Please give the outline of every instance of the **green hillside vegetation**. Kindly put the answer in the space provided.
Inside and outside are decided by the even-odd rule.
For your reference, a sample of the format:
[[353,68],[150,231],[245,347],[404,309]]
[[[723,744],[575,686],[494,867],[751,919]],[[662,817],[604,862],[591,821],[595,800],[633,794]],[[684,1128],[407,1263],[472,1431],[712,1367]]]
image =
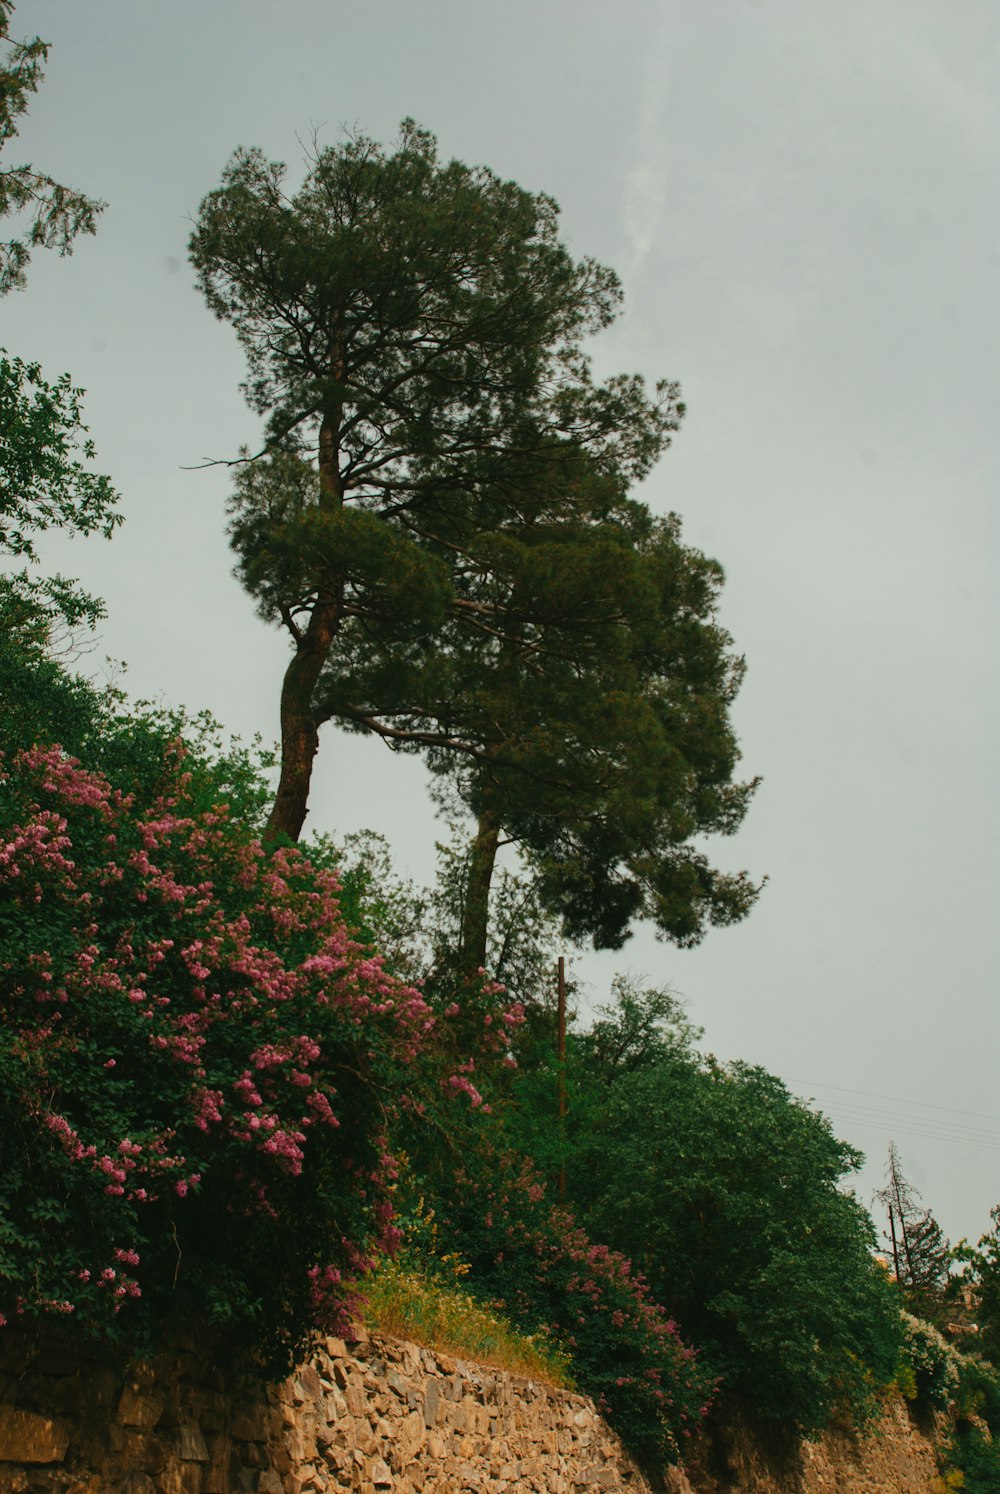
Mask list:
[[[229,742],[210,717],[133,703],[73,670],[73,631],[94,624],[102,605],[70,580],[39,578],[34,538],[49,526],[111,536],[117,496],[95,469],[78,389],[14,358],[0,357],[0,549],[10,564],[0,585],[0,1328],[55,1319],[121,1354],[148,1352],[194,1322],[217,1357],[281,1375],[318,1330],[346,1333],[365,1306],[376,1324],[585,1391],[647,1465],[684,1460],[713,1417],[736,1405],[751,1418],[812,1433],[836,1418],[866,1422],[894,1384],[922,1407],[959,1406],[951,1462],[969,1490],[995,1489],[997,1232],[956,1253],[981,1315],[980,1356],[956,1356],[936,1331],[902,1314],[950,1300],[956,1271],[895,1286],[874,1258],[874,1225],[845,1185],[860,1157],[763,1068],[717,1062],[671,993],[618,981],[593,1026],[569,1033],[562,1120],[549,973],[557,937],[617,948],[641,916],[680,946],[749,913],[762,884],[712,867],[702,841],[739,828],[756,783],[737,779],[739,751],[728,715],[743,666],[715,613],[723,572],[631,494],[665,448],[683,413],[677,387],[622,375],[596,385],[582,340],[611,322],[621,298],[616,276],[559,243],[556,205],[478,168],[439,161],[433,137],[407,121],[392,152],[361,136],[316,154],[297,193],[259,151],[239,151],[198,216],[191,254],[212,311],[233,323],[249,359],[249,401],[265,422],[260,452],[241,459],[229,529],[241,581],[290,642],[277,755]],[[399,881],[378,838],[300,840],[321,723],[332,720],[426,757],[458,828],[429,890]],[[30,248],[67,248],[100,207],[40,175],[41,217],[1,255],[0,291],[23,284]],[[45,44],[9,41],[10,0],[0,0],[0,146],[7,143],[41,75]],[[23,207],[18,169],[3,174],[0,213]],[[517,845],[519,871],[497,870],[500,842]]]

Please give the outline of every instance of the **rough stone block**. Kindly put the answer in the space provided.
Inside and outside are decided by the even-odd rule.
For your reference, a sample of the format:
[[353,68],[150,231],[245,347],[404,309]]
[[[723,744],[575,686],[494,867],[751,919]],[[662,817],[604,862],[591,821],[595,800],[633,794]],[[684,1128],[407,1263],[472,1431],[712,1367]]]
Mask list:
[[163,1415],[165,1403],[162,1397],[150,1393],[133,1382],[125,1385],[120,1396],[116,1416],[117,1421],[124,1426],[132,1426],[144,1430],[154,1430]]
[[620,1475],[615,1467],[611,1465],[591,1465],[582,1469],[573,1477],[574,1488],[593,1489],[621,1489]]
[[186,1461],[205,1462],[209,1460],[208,1448],[200,1428],[196,1423],[184,1423],[178,1428],[176,1440],[177,1451],[181,1459]]
[[440,1418],[440,1402],[441,1390],[439,1381],[435,1379],[429,1379],[425,1388],[424,1399],[424,1418],[425,1424],[428,1429],[437,1425]]
[[261,1407],[255,1405],[235,1407],[230,1422],[230,1434],[234,1439],[242,1441],[262,1441],[265,1435],[264,1415]]
[[293,1464],[297,1464],[314,1460],[317,1455],[317,1440],[311,1420],[300,1417],[290,1426],[286,1441],[287,1450]]
[[51,1464],[62,1460],[69,1444],[69,1430],[62,1422],[4,1403],[0,1408],[0,1462],[32,1464]]
[[202,1468],[197,1462],[185,1462],[172,1457],[166,1464],[157,1481],[157,1494],[202,1494]]
[[156,1485],[151,1477],[143,1472],[137,1472],[130,1477],[124,1487],[124,1494],[157,1494]]

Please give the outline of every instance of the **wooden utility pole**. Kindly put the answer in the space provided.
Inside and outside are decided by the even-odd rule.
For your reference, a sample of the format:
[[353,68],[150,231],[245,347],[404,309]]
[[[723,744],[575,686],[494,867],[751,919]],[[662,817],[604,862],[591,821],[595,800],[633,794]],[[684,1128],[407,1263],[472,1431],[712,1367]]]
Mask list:
[[558,1108],[560,1159],[558,1190],[560,1201],[565,1198],[565,1164],[564,1157],[566,1104],[565,1081],[566,996],[565,967],[564,956],[559,956],[557,967],[557,1048],[558,1070]]

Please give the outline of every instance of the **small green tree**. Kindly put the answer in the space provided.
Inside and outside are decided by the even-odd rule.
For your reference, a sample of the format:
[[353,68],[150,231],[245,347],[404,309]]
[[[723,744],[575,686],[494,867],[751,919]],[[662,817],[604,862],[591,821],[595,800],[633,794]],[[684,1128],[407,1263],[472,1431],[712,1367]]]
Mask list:
[[594,1019],[587,1030],[579,1034],[575,1040],[579,1055],[578,1065],[584,1073],[610,1083],[625,1075],[640,1072],[671,1056],[692,1060],[704,1031],[688,1018],[682,999],[668,987],[642,987],[633,979],[619,974],[612,981],[610,1002],[597,1006]]
[[[892,1284],[875,1259],[872,1221],[853,1195],[842,1190],[840,1182],[860,1165],[860,1154],[835,1138],[826,1119],[795,1100],[778,1078],[757,1067],[702,1057],[695,1047],[696,1032],[668,993],[642,993],[626,986],[590,1034],[572,1035],[569,1047],[571,1098],[568,1117],[567,1198],[591,1236],[626,1254],[645,1275],[652,1292],[723,1379],[724,1390],[759,1416],[811,1431],[823,1426],[838,1407],[862,1417],[873,1409],[876,1389],[894,1374],[901,1330]],[[532,1145],[522,1119],[517,1138]]]

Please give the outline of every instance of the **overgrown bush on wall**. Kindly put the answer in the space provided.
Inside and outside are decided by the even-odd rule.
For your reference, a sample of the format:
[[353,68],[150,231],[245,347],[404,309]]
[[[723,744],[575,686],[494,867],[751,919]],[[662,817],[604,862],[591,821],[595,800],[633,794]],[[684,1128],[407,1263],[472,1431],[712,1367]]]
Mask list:
[[705,1416],[715,1393],[715,1379],[623,1256],[590,1239],[567,1209],[552,1205],[539,1174],[528,1161],[488,1147],[465,1169],[460,1169],[445,1196],[437,1200],[443,1238],[470,1263],[469,1288],[498,1303],[522,1330],[545,1330],[570,1353],[572,1375],[583,1392],[591,1396],[631,1450],[650,1465],[677,1462]]
[[940,1332],[932,1325],[908,1313],[903,1313],[904,1336],[900,1352],[896,1379],[905,1396],[924,1412],[945,1410],[958,1394],[960,1380],[959,1357]]
[[[875,1235],[868,1213],[841,1183],[860,1163],[860,1154],[835,1137],[827,1119],[793,1097],[778,1078],[753,1065],[722,1063],[697,1051],[698,1033],[669,991],[643,991],[621,980],[591,1031],[568,1034],[565,1168],[567,1199],[590,1236],[622,1252],[642,1271],[654,1295],[722,1378],[722,1389],[756,1417],[792,1424],[807,1433],[820,1429],[836,1414],[863,1420],[877,1410],[879,1388],[893,1378],[901,1335],[897,1294],[873,1255]],[[555,1073],[551,1069],[515,1076],[515,1101],[526,1100],[511,1116],[511,1131],[543,1166],[553,1161],[553,1138],[558,1138]],[[550,1109],[546,1115],[535,1098],[546,1095]]]
[[954,1396],[954,1427],[940,1450],[944,1489],[962,1489],[965,1494],[1000,1494],[1000,1373],[993,1364],[979,1356],[978,1350],[972,1354],[950,1351],[957,1371],[957,1388],[949,1386]]
[[[361,1271],[370,1252],[393,1243],[391,1192],[395,1169],[385,1141],[392,1112],[440,1082],[464,1103],[479,1099],[467,1073],[439,1071],[447,1021],[417,992],[388,975],[370,951],[353,942],[338,904],[338,880],[291,847],[268,852],[224,808],[195,804],[180,744],[158,765],[155,793],[130,795],[52,746],[31,747],[0,765],[0,1321],[67,1314],[93,1335],[139,1343],[173,1320],[206,1322],[232,1344],[254,1347],[268,1366],[284,1365],[314,1323],[337,1329],[352,1304],[343,1276]],[[502,1043],[503,1015],[487,992],[479,1035]]]

